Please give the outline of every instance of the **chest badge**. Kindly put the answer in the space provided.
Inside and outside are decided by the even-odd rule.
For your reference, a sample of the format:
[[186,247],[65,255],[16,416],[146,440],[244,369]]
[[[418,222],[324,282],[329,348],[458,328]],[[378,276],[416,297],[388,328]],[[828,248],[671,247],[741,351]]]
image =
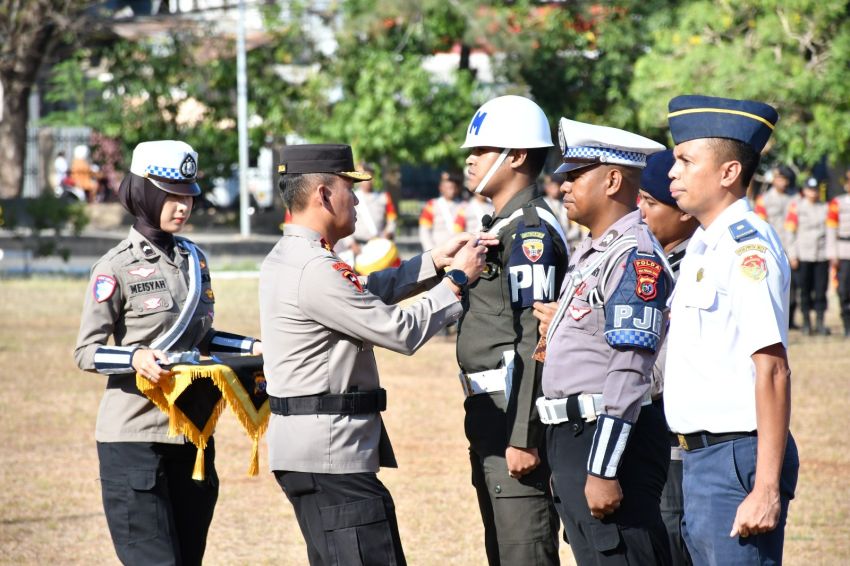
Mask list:
[[140,267],[129,271],[128,273],[137,277],[146,278],[156,272],[156,268]]
[[586,316],[592,311],[592,307],[578,307],[571,304],[568,308],[570,316],[576,321],[580,320]]
[[703,278],[704,274],[704,272],[703,268],[701,268],[697,271],[696,276],[696,280],[697,282],[701,282]]
[[143,304],[145,310],[150,310],[158,308],[162,305],[162,297],[154,297],[144,301]]
[[206,299],[210,301],[213,301],[215,297],[214,294],[213,290],[211,288],[207,288],[204,292]]

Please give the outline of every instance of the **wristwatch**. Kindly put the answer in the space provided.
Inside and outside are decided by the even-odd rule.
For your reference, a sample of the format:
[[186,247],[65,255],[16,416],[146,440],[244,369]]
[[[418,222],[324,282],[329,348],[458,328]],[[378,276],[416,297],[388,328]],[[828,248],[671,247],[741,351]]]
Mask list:
[[459,269],[453,269],[446,272],[445,277],[458,287],[460,288],[461,292],[467,287],[469,281],[467,276],[465,272]]

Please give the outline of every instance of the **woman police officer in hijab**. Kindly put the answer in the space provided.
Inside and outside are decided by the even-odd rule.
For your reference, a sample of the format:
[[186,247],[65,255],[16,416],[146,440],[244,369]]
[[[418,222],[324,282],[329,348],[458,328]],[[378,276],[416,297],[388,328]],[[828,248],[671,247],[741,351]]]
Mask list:
[[215,299],[205,256],[190,240],[174,236],[186,225],[200,190],[196,183],[197,153],[183,141],[143,141],[134,149],[130,172],[120,184],[119,200],[136,219],[126,238],[95,263],[85,300],[74,359],[81,369],[108,376],[97,419],[96,434],[104,508],[111,536],[119,559],[126,564],[162,563],[192,565],[201,563],[218,493],[212,437],[205,451],[206,478],[201,482],[191,479],[197,449],[183,437],[168,436],[168,417],[135,387],[136,372],[154,383],[171,376],[161,365],[174,362],[179,352],[214,354],[261,354],[260,342],[251,338],[217,331],[213,327]]

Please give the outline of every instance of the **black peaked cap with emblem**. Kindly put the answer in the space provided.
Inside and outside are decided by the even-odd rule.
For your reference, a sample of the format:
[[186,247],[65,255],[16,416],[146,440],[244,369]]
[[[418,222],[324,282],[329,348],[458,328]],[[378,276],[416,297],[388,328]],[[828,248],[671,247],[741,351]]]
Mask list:
[[336,174],[350,179],[355,182],[370,180],[373,176],[367,172],[357,171],[354,165],[352,150],[350,146],[345,144],[303,144],[286,146],[281,150],[278,173],[282,175],[320,173]]

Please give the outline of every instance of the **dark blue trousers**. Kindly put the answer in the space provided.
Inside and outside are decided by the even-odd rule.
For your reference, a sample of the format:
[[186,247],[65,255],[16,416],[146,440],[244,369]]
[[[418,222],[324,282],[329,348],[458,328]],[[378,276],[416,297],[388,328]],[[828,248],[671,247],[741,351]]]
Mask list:
[[710,565],[781,565],[784,540],[784,530],[790,500],[794,497],[799,465],[797,450],[793,437],[789,434],[780,480],[781,513],[778,526],[775,530],[757,535],[733,538],[729,536],[738,507],[745,497],[752,491],[755,478],[758,437],[747,437],[696,450],[685,452],[683,489],[685,506],[682,527],[684,537],[695,566]]

